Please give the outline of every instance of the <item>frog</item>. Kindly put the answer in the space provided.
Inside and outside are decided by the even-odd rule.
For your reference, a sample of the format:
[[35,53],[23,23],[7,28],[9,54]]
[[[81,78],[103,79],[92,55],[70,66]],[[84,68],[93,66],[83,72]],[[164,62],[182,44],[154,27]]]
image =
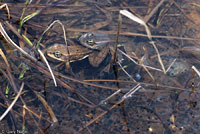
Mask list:
[[87,33],[86,33],[80,36],[79,40],[80,44],[90,49],[95,50],[93,53],[92,52],[88,58],[90,63],[93,67],[98,67],[107,56],[110,50],[111,45],[110,44],[112,41],[108,35],[109,34],[105,34],[94,32],[89,32]]
[[91,49],[100,50],[107,46],[108,46],[108,44],[112,41],[108,35],[108,34],[99,33],[95,32],[90,32],[86,33],[80,36],[79,39],[80,43],[84,46]]
[[93,50],[91,50],[87,48],[77,44],[76,43],[72,41],[68,41],[68,45],[56,43],[52,45],[46,49],[46,55],[55,61],[68,62],[73,62],[84,59],[89,56],[90,52],[91,54]]
[[68,44],[70,44],[68,46],[61,44],[56,43],[53,45],[47,48],[46,53],[47,56],[57,61],[58,61],[67,62],[65,61],[74,62],[80,60],[82,60],[88,57],[90,65],[91,65],[94,67],[98,67],[109,53],[109,44],[111,40],[110,39],[107,34],[95,33],[90,33],[90,32],[82,35],[75,41],[70,40]]

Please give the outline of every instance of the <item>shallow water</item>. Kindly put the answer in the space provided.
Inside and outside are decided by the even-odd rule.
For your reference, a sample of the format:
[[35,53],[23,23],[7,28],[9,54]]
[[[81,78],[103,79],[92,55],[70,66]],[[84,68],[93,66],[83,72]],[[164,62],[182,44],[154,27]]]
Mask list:
[[[99,66],[90,65],[91,59],[87,58],[70,63],[71,70],[65,71],[65,65],[54,68],[59,63],[49,62],[54,71],[59,87],[55,87],[51,77],[40,68],[22,56],[17,54],[8,54],[6,55],[11,66],[11,71],[17,85],[21,85],[21,82],[25,82],[25,92],[22,96],[28,107],[43,118],[39,119],[37,116],[31,117],[28,113],[23,117],[22,103],[18,100],[13,110],[19,113],[13,117],[8,116],[1,122],[0,129],[15,130],[14,126],[20,130],[24,119],[26,119],[25,128],[28,132],[33,132],[37,133],[46,129],[47,133],[97,133],[101,134],[106,133],[113,133],[117,134],[125,133],[129,134],[136,133],[153,133],[157,134],[166,133],[198,133],[200,121],[199,118],[199,78],[197,74],[191,70],[191,66],[194,65],[199,69],[199,63],[192,59],[194,58],[198,60],[199,49],[195,45],[183,47],[182,43],[187,44],[192,43],[186,40],[178,40],[163,38],[153,38],[162,58],[166,70],[174,60],[177,59],[167,74],[163,73],[154,48],[149,43],[149,39],[132,33],[145,33],[144,28],[138,24],[122,16],[123,19],[119,38],[119,42],[122,47],[118,48],[124,60],[120,63],[112,63],[112,55],[109,49],[105,49],[108,53],[100,63],[94,63]],[[58,19],[64,24],[68,38],[78,41],[80,36],[91,31],[98,35],[93,38],[96,44],[101,44],[89,49],[95,49],[99,52],[101,47],[108,45],[105,41],[109,41],[109,45],[115,45],[115,40],[117,28],[119,9],[126,9],[133,10],[142,16],[149,14],[145,9],[150,9],[147,1],[127,1],[119,2],[112,0],[106,0],[100,4],[99,1],[72,1],[46,10],[37,16],[29,20],[24,27],[28,31],[27,35],[32,42],[37,42],[41,34],[52,21]],[[151,27],[152,35],[163,35],[180,36],[184,33],[179,32],[184,28],[187,32],[188,25],[183,23],[183,19],[181,15],[172,17],[165,14],[158,28]],[[41,42],[45,48],[55,43],[64,43],[62,27],[56,25],[44,35]],[[41,102],[33,93],[32,90],[40,92],[54,112],[60,124],[52,125],[52,121],[47,111]],[[13,16],[13,25],[17,27],[14,22],[20,18],[23,5],[16,9],[11,8],[11,13]],[[9,82],[5,76],[1,74],[1,94],[5,95],[5,90]],[[18,78],[23,69],[19,64],[24,63],[30,68],[24,73],[24,78],[19,80]],[[7,101],[12,102],[12,92],[7,95],[11,98],[1,98],[0,101],[3,105]],[[175,14],[177,12],[176,8],[169,7],[167,13]],[[136,85],[140,88],[136,92],[128,94]],[[19,43],[15,36],[8,30],[8,32],[16,43]],[[39,8],[48,5],[43,3],[32,6]],[[152,17],[148,23],[152,23],[156,17]],[[34,10],[27,10],[27,14],[31,14]],[[14,118],[15,126],[13,122],[9,122],[10,118]],[[2,115],[6,108],[2,108],[0,111]],[[155,7],[159,2],[155,2],[151,7]],[[192,4],[187,1],[183,1],[184,4]],[[6,70],[5,66],[1,66],[1,70]],[[93,120],[98,116],[100,117],[93,122],[89,122]],[[149,72],[153,76],[154,80],[150,77]],[[40,57],[34,53],[36,58]],[[97,54],[93,60],[96,61]],[[179,52],[180,48],[182,48],[182,52]],[[173,54],[173,50],[178,50],[174,53]],[[191,10],[183,8],[186,11]],[[187,56],[191,54],[193,57]],[[42,64],[38,58],[38,62]],[[138,80],[135,76],[139,76]],[[12,86],[9,86],[12,91]]]

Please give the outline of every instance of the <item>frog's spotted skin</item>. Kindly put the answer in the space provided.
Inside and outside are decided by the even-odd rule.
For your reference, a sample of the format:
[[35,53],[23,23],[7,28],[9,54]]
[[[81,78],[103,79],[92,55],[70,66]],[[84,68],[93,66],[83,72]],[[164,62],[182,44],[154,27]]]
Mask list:
[[97,50],[99,51],[94,51],[94,52],[90,54],[89,59],[90,64],[94,67],[98,67],[103,61],[106,57],[109,52],[111,39],[109,38],[108,34],[104,34],[95,32],[90,32],[83,34],[79,39],[79,40],[81,44],[82,45],[90,49]]
[[54,45],[49,47],[46,52],[47,56],[58,61],[69,61],[71,62],[84,59],[85,58],[93,51],[86,48],[79,45],[74,45],[66,47],[65,45],[61,44],[54,44]]
[[81,60],[89,56],[89,60],[90,64],[94,67],[98,67],[106,57],[110,50],[110,41],[111,41],[108,35],[109,34],[95,33],[85,33],[87,34],[83,34],[78,40],[80,43],[80,45],[72,42],[71,41],[68,47],[66,45],[58,44],[54,44],[54,45],[49,47],[46,52],[47,56],[52,58],[58,61],[68,61],[72,62],[74,61]]
[[79,39],[80,43],[84,46],[91,49],[101,50],[111,42],[111,40],[108,35],[109,34],[105,34],[93,32],[88,32],[90,33],[86,33],[82,35]]

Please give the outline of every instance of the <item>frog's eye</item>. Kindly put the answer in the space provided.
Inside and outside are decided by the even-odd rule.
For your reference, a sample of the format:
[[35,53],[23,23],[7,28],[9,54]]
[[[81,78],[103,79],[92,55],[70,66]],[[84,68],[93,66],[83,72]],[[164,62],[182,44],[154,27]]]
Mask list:
[[54,55],[56,58],[60,58],[62,55],[60,51],[56,51],[55,50]]
[[90,38],[94,37],[93,36],[93,34],[91,33],[87,33],[87,36]]
[[87,41],[88,45],[93,46],[94,46],[95,42],[93,39],[90,39]]

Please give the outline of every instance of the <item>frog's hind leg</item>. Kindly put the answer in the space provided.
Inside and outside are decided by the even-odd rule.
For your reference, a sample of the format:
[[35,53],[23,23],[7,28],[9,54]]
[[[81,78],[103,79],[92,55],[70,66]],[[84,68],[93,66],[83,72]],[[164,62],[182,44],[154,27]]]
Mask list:
[[106,57],[109,51],[108,47],[104,47],[100,52],[94,52],[89,55],[89,60],[90,64],[94,67],[98,67]]

